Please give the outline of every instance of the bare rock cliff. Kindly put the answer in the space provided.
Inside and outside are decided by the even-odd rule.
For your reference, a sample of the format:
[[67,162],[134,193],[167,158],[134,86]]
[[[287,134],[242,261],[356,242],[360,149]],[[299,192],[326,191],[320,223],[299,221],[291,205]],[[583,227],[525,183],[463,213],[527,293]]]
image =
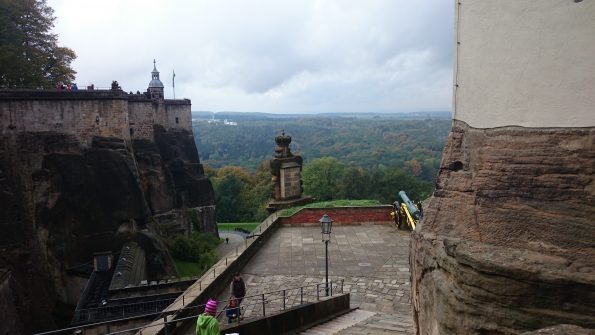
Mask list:
[[[22,333],[55,328],[58,307],[76,304],[86,279],[71,275],[69,270],[91,260],[94,252],[109,250],[118,252],[126,241],[135,241],[142,246],[147,256],[147,274],[152,281],[176,275],[174,263],[157,234],[164,224],[188,224],[188,211],[197,208],[211,208],[214,204],[213,188],[202,170],[191,133],[182,130],[169,132],[155,125],[155,140],[134,140],[130,146],[120,137],[94,137],[90,146],[82,144],[77,136],[57,131],[33,132],[6,132],[0,136],[0,226],[3,232],[0,236],[0,267],[11,274],[3,289],[11,297],[21,319],[14,323],[22,325]],[[216,232],[213,209],[204,211],[201,221],[204,230]],[[170,222],[163,222],[156,218],[170,213]]]
[[554,128],[542,129],[515,127],[476,129],[455,119],[445,150],[435,192],[425,212],[423,221],[413,235],[411,247],[412,297],[418,334],[517,334],[559,324],[572,324],[587,328],[595,328],[595,163],[595,128]]

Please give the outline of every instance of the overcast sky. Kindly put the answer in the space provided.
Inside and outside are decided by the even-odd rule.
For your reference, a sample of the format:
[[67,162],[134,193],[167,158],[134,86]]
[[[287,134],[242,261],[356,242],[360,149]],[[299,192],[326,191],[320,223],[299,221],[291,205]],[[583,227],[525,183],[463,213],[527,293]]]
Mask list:
[[57,16],[54,31],[59,34],[59,43],[73,49],[78,57],[73,64],[80,87],[92,83],[99,87],[108,87],[112,80],[117,80],[125,91],[146,91],[155,57],[167,97],[173,97],[172,70],[176,73],[176,98],[192,98],[192,110],[269,112],[282,113],[451,111],[452,86],[453,0],[345,0],[323,1],[291,0],[204,0],[170,1],[136,0],[47,0]]

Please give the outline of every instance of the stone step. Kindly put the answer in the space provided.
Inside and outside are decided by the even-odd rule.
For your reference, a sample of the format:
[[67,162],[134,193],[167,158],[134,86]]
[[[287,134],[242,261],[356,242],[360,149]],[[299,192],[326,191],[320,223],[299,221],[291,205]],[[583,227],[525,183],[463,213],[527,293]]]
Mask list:
[[367,319],[376,313],[367,311],[357,309],[353,311],[338,317],[319,325],[313,327],[299,334],[314,335],[324,335],[335,334],[343,330]]

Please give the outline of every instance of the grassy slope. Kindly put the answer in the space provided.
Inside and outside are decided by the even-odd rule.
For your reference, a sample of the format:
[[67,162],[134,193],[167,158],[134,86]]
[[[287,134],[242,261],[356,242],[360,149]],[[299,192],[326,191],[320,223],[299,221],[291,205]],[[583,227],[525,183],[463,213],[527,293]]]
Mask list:
[[328,208],[344,206],[372,206],[382,204],[376,200],[335,200],[333,201],[317,202],[297,207],[293,207],[286,209],[281,212],[281,216],[290,216],[294,214],[303,208]]
[[236,228],[241,228],[245,229],[249,231],[253,231],[260,223],[254,222],[250,222],[252,223],[219,223],[217,224],[219,231],[232,231]]
[[178,273],[179,277],[188,277],[199,276],[202,272],[197,263],[179,260],[178,259],[174,259]]

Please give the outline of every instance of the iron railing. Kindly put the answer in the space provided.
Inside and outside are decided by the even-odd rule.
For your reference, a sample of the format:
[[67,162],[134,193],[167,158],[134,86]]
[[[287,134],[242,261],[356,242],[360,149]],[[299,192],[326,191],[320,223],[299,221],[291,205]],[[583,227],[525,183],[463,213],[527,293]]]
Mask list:
[[[133,318],[125,318],[103,322],[88,324],[78,327],[72,327],[46,332],[34,334],[38,335],[75,334],[85,334],[85,330],[93,328],[93,333],[98,333],[97,327],[104,327],[102,333],[115,335],[118,334],[134,334],[138,333],[142,335],[143,330],[153,327],[163,326],[168,327],[172,327],[182,321],[198,318],[199,312],[204,310],[205,304],[200,305],[187,305],[181,308],[174,310],[165,312],[149,313],[142,315],[138,315]],[[245,321],[255,318],[269,316],[283,311],[287,309],[308,303],[315,302],[325,298],[325,282],[267,292],[260,293],[244,297],[241,305],[242,313],[245,317]],[[155,315],[159,315],[163,318],[163,322],[152,323],[144,326],[111,332],[110,327],[111,323],[138,318],[144,318]],[[344,281],[329,283],[330,288],[329,297],[335,294],[343,294]],[[227,300],[218,301],[218,306],[226,306],[218,310],[217,316],[224,316],[227,309]],[[189,316],[177,318],[171,316],[185,310],[195,310],[196,312]],[[225,319],[219,321],[223,323]]]
[[76,310],[72,323],[74,325],[89,323],[94,323],[102,321],[128,318],[134,316],[160,312],[172,303],[178,296],[151,301],[133,303],[92,308],[80,309]]

